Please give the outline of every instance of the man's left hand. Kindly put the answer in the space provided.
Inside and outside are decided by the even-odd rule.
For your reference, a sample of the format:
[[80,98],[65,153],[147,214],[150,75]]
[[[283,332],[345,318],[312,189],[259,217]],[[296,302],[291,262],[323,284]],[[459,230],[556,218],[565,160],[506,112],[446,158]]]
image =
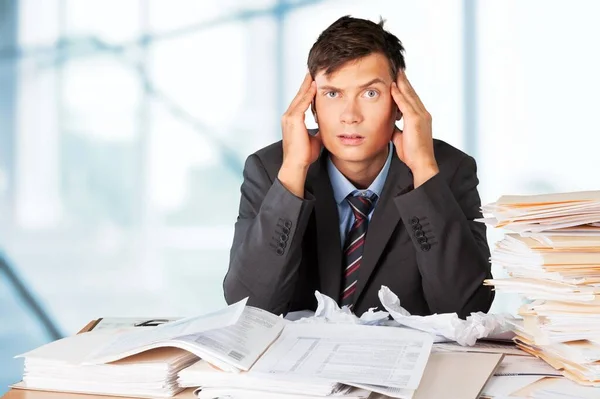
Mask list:
[[432,118],[409,82],[403,70],[399,70],[396,81],[391,85],[391,94],[404,118],[404,131],[396,128],[392,138],[399,158],[411,169],[413,176],[415,189],[421,185],[439,172],[433,149],[432,126]]

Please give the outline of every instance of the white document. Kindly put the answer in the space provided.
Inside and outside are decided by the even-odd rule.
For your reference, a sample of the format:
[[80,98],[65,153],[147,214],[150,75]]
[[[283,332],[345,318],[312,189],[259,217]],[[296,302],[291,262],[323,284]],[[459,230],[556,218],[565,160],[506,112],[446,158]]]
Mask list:
[[199,345],[198,356],[225,369],[231,369],[226,365],[230,365],[240,370],[248,370],[279,335],[288,322],[273,314],[261,309],[250,307],[246,307],[237,323],[228,327],[183,337],[173,340],[180,342],[184,348],[193,353],[195,348]]
[[[214,388],[199,389],[194,391],[198,399],[213,399],[217,398],[230,399],[321,399],[325,398],[324,396],[305,394],[294,394],[288,393],[272,392],[265,390],[251,390],[235,388]],[[363,399],[372,398],[369,391],[360,389],[353,389],[346,393],[329,396],[333,398],[348,399]]]
[[532,399],[596,399],[600,398],[600,387],[583,386],[576,383],[565,378],[556,379],[542,388],[533,392]]
[[531,195],[505,195],[500,197],[496,203],[498,206],[523,205],[535,205],[554,206],[572,203],[576,203],[580,202],[587,203],[596,203],[600,202],[600,191],[579,191],[575,192],[567,192],[543,194]]
[[547,376],[554,376],[561,377],[562,374],[542,360],[536,357],[530,356],[519,356],[509,355],[504,357],[502,362],[494,374],[496,376],[538,376],[542,377]]
[[86,363],[93,364],[106,363],[156,347],[155,345],[165,341],[191,334],[195,334],[215,329],[223,328],[235,324],[240,317],[245,307],[247,298],[224,309],[205,315],[187,318],[155,327],[151,329],[137,330],[118,335],[115,340],[106,346],[102,347],[88,358]]
[[95,350],[95,348],[101,347],[113,342],[116,336],[123,333],[107,331],[91,331],[67,337],[54,341],[22,354],[15,356],[15,358],[22,358],[39,360],[64,364],[80,365],[86,357]]
[[287,321],[266,311],[256,308],[245,306],[245,300],[230,306],[219,312],[212,313],[206,316],[182,320],[149,329],[122,333],[108,345],[102,347],[87,359],[86,364],[106,363],[153,348],[171,346],[186,350],[225,370],[235,372],[241,370],[248,370],[272,342],[278,337]]
[[530,357],[532,356],[520,349],[513,343],[502,343],[486,341],[478,341],[474,346],[463,346],[455,342],[439,343],[434,344],[432,351],[435,352],[467,352],[490,353],[501,353],[511,355],[526,357]]
[[285,394],[299,394],[319,396],[329,396],[347,392],[349,387],[339,383],[323,379],[292,376],[268,375],[249,372],[231,373],[216,369],[204,360],[200,360],[194,364],[178,372],[178,384],[183,387],[220,388],[247,390],[259,390]]
[[255,364],[250,372],[286,375],[301,375],[313,378],[323,378],[344,383],[370,384],[414,390],[418,387],[432,347],[433,339],[429,334],[420,332],[390,327],[351,325],[319,324],[288,324],[279,338]]
[[492,376],[485,386],[481,394],[483,397],[500,398],[509,397],[512,393],[516,392],[529,385],[543,378],[543,376]]
[[387,397],[401,399],[412,399],[414,396],[416,391],[415,390],[399,388],[395,388],[376,385],[366,384],[353,384],[353,386],[359,388],[379,394],[384,395],[387,399]]

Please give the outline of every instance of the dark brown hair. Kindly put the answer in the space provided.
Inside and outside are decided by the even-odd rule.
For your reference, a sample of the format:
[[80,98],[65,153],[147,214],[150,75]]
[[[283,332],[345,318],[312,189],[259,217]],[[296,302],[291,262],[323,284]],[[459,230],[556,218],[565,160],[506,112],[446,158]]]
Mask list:
[[307,65],[313,79],[316,73],[324,69],[326,75],[331,74],[348,62],[360,59],[374,53],[381,53],[389,60],[391,76],[395,80],[398,70],[406,68],[403,54],[404,48],[398,38],[383,28],[384,23],[383,19],[378,23],[363,19],[344,16],[337,20],[321,33],[309,52]]

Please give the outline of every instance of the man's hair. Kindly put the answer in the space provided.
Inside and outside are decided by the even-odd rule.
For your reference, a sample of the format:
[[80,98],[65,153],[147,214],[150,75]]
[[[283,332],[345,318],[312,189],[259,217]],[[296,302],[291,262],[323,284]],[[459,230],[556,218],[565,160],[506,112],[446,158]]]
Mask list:
[[325,76],[333,73],[349,61],[355,61],[374,53],[381,53],[389,60],[391,76],[395,80],[398,70],[406,68],[403,54],[404,48],[398,38],[383,28],[385,22],[382,18],[379,23],[359,18],[354,18],[348,15],[340,18],[322,32],[310,50],[307,63],[310,74],[314,78],[317,72],[325,69]]

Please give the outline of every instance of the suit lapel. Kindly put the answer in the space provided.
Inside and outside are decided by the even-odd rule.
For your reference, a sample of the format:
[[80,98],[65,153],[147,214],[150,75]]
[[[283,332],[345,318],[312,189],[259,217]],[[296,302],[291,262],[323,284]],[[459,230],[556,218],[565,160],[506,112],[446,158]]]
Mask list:
[[409,168],[397,157],[394,147],[390,168],[380,197],[377,203],[369,225],[363,255],[359,272],[355,297],[358,300],[375,268],[380,257],[393,232],[400,220],[400,214],[394,202],[394,197],[411,188],[413,184],[413,178]]
[[340,294],[342,273],[342,265],[341,242],[339,231],[339,215],[327,169],[328,152],[323,150],[318,161],[313,164],[309,170],[307,178],[307,187],[313,194],[316,200],[314,212],[317,238],[316,243],[320,285],[321,293],[326,295],[337,301]]

